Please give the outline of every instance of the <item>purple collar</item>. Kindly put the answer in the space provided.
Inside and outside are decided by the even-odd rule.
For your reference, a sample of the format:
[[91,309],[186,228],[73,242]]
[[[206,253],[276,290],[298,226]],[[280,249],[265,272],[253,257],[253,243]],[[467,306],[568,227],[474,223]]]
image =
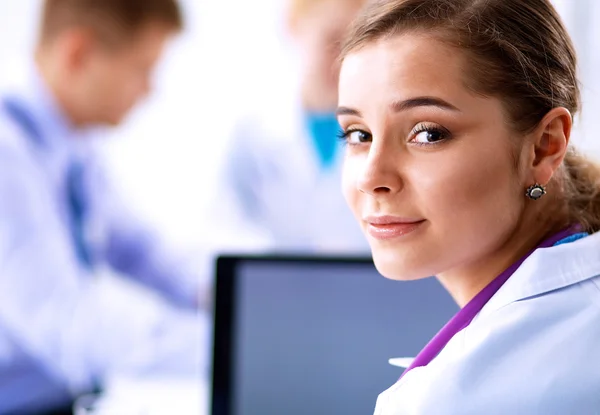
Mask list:
[[413,368],[425,366],[434,359],[454,336],[457,333],[469,325],[475,317],[492,297],[532,253],[539,248],[544,248],[552,246],[558,242],[575,234],[579,231],[578,227],[571,227],[556,234],[545,240],[512,265],[498,276],[480,292],[445,325],[424,348],[417,356],[409,367],[402,374],[401,378]]

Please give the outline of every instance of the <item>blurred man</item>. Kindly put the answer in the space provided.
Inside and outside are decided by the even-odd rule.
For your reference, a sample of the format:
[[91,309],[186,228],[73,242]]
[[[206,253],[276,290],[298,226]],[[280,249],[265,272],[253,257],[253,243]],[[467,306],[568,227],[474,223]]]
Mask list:
[[[45,0],[41,28],[34,60],[18,79],[10,79],[0,94],[0,413],[37,413],[63,405],[82,392],[88,391],[113,374],[163,373],[198,374],[206,362],[201,353],[206,347],[207,321],[196,312],[196,300],[199,296],[199,278],[184,271],[177,261],[166,257],[153,236],[128,211],[109,186],[90,142],[91,128],[118,124],[149,91],[151,74],[168,41],[182,29],[182,16],[176,0]],[[115,271],[106,278],[104,270]]]
[[[337,138],[339,127],[336,118],[339,46],[346,31],[365,0],[290,0],[286,25],[297,54],[297,78],[291,82],[287,78],[282,85],[261,85],[261,98],[270,97],[271,103],[244,118],[234,135],[224,173],[224,184],[218,188],[218,212],[215,216],[223,218],[217,224],[221,233],[226,229],[233,229],[231,240],[236,241],[240,234],[253,235],[261,244],[260,249],[309,253],[368,253],[369,249],[365,238],[352,216],[341,194],[341,166],[343,158],[342,147]],[[229,248],[227,238],[222,244]]]

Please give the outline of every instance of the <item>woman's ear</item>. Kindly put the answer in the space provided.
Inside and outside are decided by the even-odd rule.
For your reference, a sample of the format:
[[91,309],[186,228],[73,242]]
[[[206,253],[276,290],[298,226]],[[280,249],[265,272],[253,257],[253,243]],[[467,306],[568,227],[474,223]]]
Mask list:
[[570,112],[566,108],[561,107],[553,109],[545,116],[532,134],[532,141],[534,153],[533,161],[530,167],[532,169],[533,181],[544,185],[548,183],[557,169],[561,164],[567,152],[572,126],[572,117]]

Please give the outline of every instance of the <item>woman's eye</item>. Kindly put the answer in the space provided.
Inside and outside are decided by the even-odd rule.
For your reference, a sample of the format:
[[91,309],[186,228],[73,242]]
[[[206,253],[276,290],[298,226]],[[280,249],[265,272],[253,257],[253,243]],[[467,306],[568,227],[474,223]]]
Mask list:
[[413,134],[413,138],[409,141],[419,144],[431,144],[436,143],[449,138],[449,133],[446,131],[439,128],[423,127],[419,127]]
[[365,143],[371,141],[371,134],[361,130],[349,130],[342,133],[340,137],[345,140],[348,144],[353,145]]

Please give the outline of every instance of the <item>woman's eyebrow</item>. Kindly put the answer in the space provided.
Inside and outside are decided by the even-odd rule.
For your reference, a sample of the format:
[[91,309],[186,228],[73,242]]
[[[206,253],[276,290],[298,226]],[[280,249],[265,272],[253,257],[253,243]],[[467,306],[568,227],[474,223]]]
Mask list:
[[362,117],[362,114],[356,109],[351,108],[342,106],[341,106],[337,108],[336,112],[336,116],[349,115],[353,116]]
[[[436,107],[441,109],[460,112],[460,110],[455,106],[440,98],[429,96],[421,96],[392,102],[390,105],[390,109],[394,112],[400,112],[405,111],[419,107]],[[361,117],[363,116],[360,111],[351,107],[339,106],[336,111],[337,116],[347,115]]]
[[427,107],[431,106],[446,110],[455,111],[460,111],[457,107],[444,100],[440,98],[429,96],[423,96],[411,98],[404,100],[395,101],[390,104],[390,108],[395,112],[399,112],[408,110],[419,107]]

